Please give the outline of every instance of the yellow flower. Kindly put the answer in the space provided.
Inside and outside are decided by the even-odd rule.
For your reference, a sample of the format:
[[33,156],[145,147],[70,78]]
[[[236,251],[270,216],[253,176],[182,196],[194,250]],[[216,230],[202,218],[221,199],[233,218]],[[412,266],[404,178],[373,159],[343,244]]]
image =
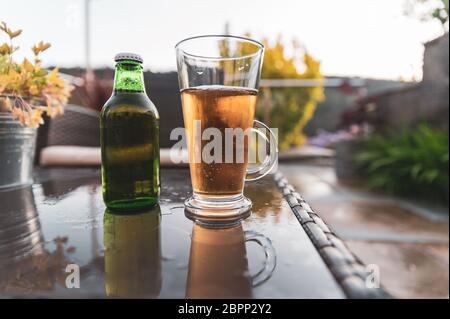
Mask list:
[[40,92],[37,86],[35,85],[31,85],[29,91],[30,94],[34,96],[40,95],[39,94]]
[[46,50],[51,47],[51,44],[49,43],[45,43],[42,41],[39,42],[39,43],[35,45],[31,48],[33,52],[35,55],[36,56],[41,52],[45,51]]
[[[17,98],[7,99],[3,99],[7,102],[2,102],[2,109],[11,112],[14,118],[22,124],[31,127],[37,127],[43,123],[43,114],[46,113],[51,117],[63,113],[63,107],[67,102],[73,87],[66,81],[60,77],[58,69],[54,69],[50,73],[41,68],[41,63],[39,54],[51,47],[50,43],[40,41],[31,48],[34,54],[34,63],[25,58],[21,63],[15,62],[12,55],[19,48],[8,43],[0,44],[0,93],[13,95]],[[5,22],[0,22],[0,33],[5,32],[11,40],[21,34],[22,30],[12,31]],[[46,106],[35,105],[35,101],[30,103],[26,102],[21,98],[24,96],[29,96],[40,99],[46,100]]]
[[59,77],[58,72],[59,72],[58,68],[56,68],[52,70],[47,78],[48,81],[53,84],[59,87],[64,87],[66,82]]
[[5,98],[3,103],[6,109],[6,110],[11,111],[12,111],[12,104],[10,99],[9,98]]
[[0,74],[0,93],[2,93],[5,89],[7,85],[7,75],[3,74]]
[[40,124],[43,124],[43,117],[42,119],[43,111],[40,109],[35,109],[31,112],[30,117],[29,126],[33,128],[37,128]]
[[8,34],[11,40],[12,39],[18,36],[22,33],[22,30],[13,31],[9,28],[8,28],[6,23],[5,22],[1,22],[0,26],[0,30],[1,30]]
[[12,53],[12,48],[6,43],[5,43],[0,46],[0,55],[8,55]]
[[26,71],[31,73],[32,72],[34,71],[34,67],[32,63],[30,62],[25,58],[24,59],[22,63],[22,66]]

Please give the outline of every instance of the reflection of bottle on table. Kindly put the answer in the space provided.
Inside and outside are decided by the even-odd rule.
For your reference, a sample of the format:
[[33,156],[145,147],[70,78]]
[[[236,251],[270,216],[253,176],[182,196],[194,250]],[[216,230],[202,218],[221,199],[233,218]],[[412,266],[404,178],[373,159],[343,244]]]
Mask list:
[[[267,280],[271,275],[275,266],[275,253],[269,239],[260,234],[252,232],[244,232],[240,223],[237,227],[218,229],[206,228],[194,223],[193,228],[186,296],[188,298],[252,298],[252,288]],[[249,275],[248,269],[248,265],[245,242],[252,241],[257,243],[264,249],[266,257],[266,261],[263,269],[253,276]]]
[[161,262],[160,225],[161,218],[160,207],[156,206],[155,208],[136,215],[121,215],[113,214],[106,210],[104,218],[105,273],[105,288],[107,296],[114,297],[156,297],[160,294],[162,280],[161,277]]

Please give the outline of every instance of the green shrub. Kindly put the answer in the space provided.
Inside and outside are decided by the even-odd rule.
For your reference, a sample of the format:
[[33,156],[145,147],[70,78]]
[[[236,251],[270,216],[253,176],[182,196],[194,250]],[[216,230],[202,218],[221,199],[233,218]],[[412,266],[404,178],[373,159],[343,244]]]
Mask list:
[[437,129],[424,124],[414,129],[408,128],[398,132],[385,135],[376,134],[366,140],[364,150],[355,157],[356,162],[367,175],[369,186],[376,189],[380,189],[395,195],[413,197],[440,202],[448,205],[449,201],[449,141],[448,130]]
[[[280,150],[286,150],[294,147],[298,147],[306,143],[307,139],[303,131],[305,127],[313,116],[318,103],[325,99],[323,86],[316,87],[288,88],[264,88],[260,91],[262,94],[258,100],[257,117],[267,123],[270,127],[278,129],[278,140]],[[262,79],[298,79],[303,80],[308,79],[323,80],[320,61],[307,52],[302,50],[294,40],[291,49],[296,53],[290,58],[287,53],[288,49],[279,38],[274,45],[265,40],[264,42],[265,46],[264,61],[261,76]],[[265,102],[270,99],[270,103]]]

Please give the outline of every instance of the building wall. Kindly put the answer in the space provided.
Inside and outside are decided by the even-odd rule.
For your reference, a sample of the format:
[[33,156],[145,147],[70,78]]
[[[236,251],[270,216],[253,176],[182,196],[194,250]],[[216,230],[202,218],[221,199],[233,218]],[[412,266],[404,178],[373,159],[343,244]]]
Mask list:
[[449,105],[449,34],[447,33],[446,35],[428,43],[425,46],[424,60],[423,79],[420,91],[421,94],[420,113],[425,115],[432,121],[438,124],[448,127]]
[[411,126],[425,121],[443,127],[448,127],[449,117],[449,38],[447,34],[426,44],[425,43],[423,76],[423,80],[418,85],[398,90],[389,91],[376,95],[377,119],[377,124],[382,127],[392,127]]

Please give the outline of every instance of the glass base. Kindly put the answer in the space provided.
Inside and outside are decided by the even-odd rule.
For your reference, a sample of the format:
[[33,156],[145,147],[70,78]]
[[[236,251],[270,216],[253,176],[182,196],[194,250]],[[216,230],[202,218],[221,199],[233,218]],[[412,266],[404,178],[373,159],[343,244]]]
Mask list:
[[230,226],[238,223],[251,215],[252,201],[242,195],[227,197],[207,197],[195,194],[185,201],[185,214],[188,218],[204,225],[217,226]]

